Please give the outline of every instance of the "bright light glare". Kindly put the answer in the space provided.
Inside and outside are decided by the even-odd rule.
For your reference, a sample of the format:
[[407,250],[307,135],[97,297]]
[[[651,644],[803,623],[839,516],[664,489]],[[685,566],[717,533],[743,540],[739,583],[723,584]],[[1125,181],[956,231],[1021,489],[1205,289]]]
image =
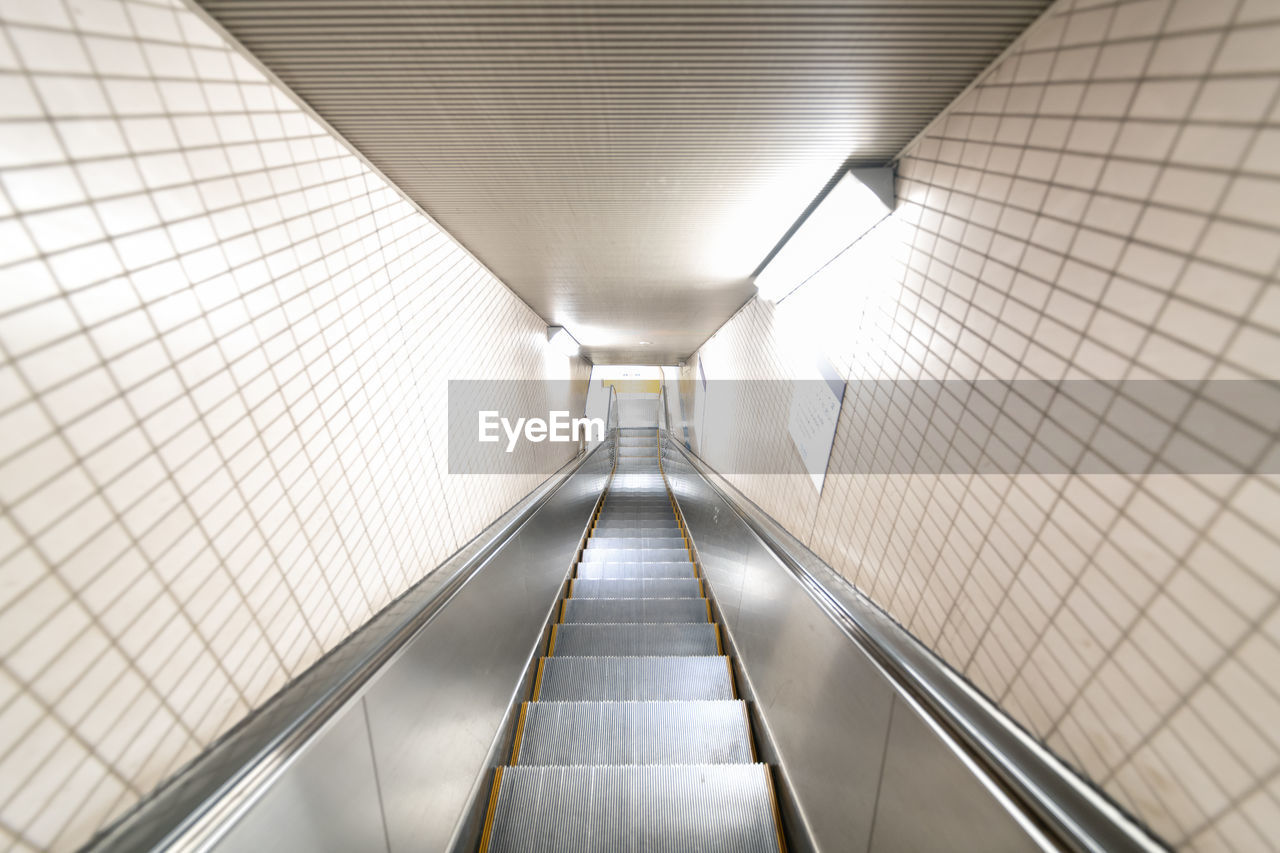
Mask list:
[[[892,211],[878,193],[851,171],[842,177],[755,279],[759,298],[778,303],[873,227]],[[881,170],[857,170],[867,174]]]
[[579,345],[563,326],[548,326],[548,339],[551,346],[566,356],[574,356],[579,353]]

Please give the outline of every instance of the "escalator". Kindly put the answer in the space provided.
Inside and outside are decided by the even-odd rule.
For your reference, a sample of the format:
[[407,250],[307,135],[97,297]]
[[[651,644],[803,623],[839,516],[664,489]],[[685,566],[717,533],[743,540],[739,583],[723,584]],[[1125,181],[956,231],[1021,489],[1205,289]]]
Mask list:
[[90,844],[93,851],[452,851],[866,851],[1050,851],[1157,853],[1162,843],[1018,726],[662,428],[611,428],[607,440],[572,462]]
[[537,670],[530,699],[521,705],[509,764],[496,769],[480,847],[482,853],[521,850],[725,850],[782,852],[783,839],[769,767],[757,762],[746,703],[736,696],[732,667],[678,510],[661,469],[657,429],[622,430],[613,480],[594,518]]

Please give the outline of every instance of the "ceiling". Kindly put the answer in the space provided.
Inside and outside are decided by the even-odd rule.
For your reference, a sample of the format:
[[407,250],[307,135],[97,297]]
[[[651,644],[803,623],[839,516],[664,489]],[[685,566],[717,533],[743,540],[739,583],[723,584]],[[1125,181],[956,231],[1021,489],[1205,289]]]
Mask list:
[[671,363],[690,354],[754,293],[750,275],[826,184],[848,163],[875,164],[889,160],[1049,4],[1046,0],[871,0],[696,2],[692,0],[488,0],[198,0],[221,24],[550,323],[566,326],[596,363]]

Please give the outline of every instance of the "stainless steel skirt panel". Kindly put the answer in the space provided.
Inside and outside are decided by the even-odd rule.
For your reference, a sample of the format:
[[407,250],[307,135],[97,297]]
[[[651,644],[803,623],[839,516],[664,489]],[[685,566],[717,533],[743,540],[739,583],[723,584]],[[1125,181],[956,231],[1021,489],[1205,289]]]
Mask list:
[[611,462],[608,447],[592,456],[474,572],[363,688],[359,698],[345,706],[294,758],[239,820],[226,829],[217,850],[368,850],[411,851],[448,849],[462,830],[471,803],[487,774],[492,746],[507,735],[502,725],[525,670],[540,652],[543,630],[609,474]]
[[600,454],[583,469],[506,544],[421,634],[365,695],[392,852],[446,849],[466,809],[479,790],[491,748],[537,645],[609,472],[608,456]]
[[334,722],[278,779],[216,843],[217,849],[227,851],[272,851],[276,853],[313,853],[317,851],[386,851],[387,845],[364,705],[362,699]]
[[[747,696],[754,697],[759,718],[776,755],[793,807],[791,831],[797,848],[831,851],[886,851],[939,849],[896,845],[910,839],[969,838],[968,820],[979,815],[984,842],[975,847],[945,843],[941,849],[1036,850],[1043,848],[932,728],[916,729],[919,741],[908,750],[895,728],[907,725],[913,712],[889,680],[698,472],[673,451],[663,462],[725,629],[726,637],[745,674]],[[940,777],[953,781],[945,791],[925,783]],[[931,798],[922,799],[917,790],[930,790]]]

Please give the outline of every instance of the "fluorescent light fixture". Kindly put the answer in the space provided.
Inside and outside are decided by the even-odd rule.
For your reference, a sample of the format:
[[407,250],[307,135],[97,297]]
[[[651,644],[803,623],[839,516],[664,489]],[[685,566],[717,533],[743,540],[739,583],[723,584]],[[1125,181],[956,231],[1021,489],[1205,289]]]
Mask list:
[[848,170],[803,220],[755,278],[759,298],[778,303],[870,230],[893,210],[894,198],[893,172],[891,167]]
[[579,344],[567,331],[563,326],[549,326],[547,330],[548,341],[553,348],[567,356],[576,356],[579,352]]

